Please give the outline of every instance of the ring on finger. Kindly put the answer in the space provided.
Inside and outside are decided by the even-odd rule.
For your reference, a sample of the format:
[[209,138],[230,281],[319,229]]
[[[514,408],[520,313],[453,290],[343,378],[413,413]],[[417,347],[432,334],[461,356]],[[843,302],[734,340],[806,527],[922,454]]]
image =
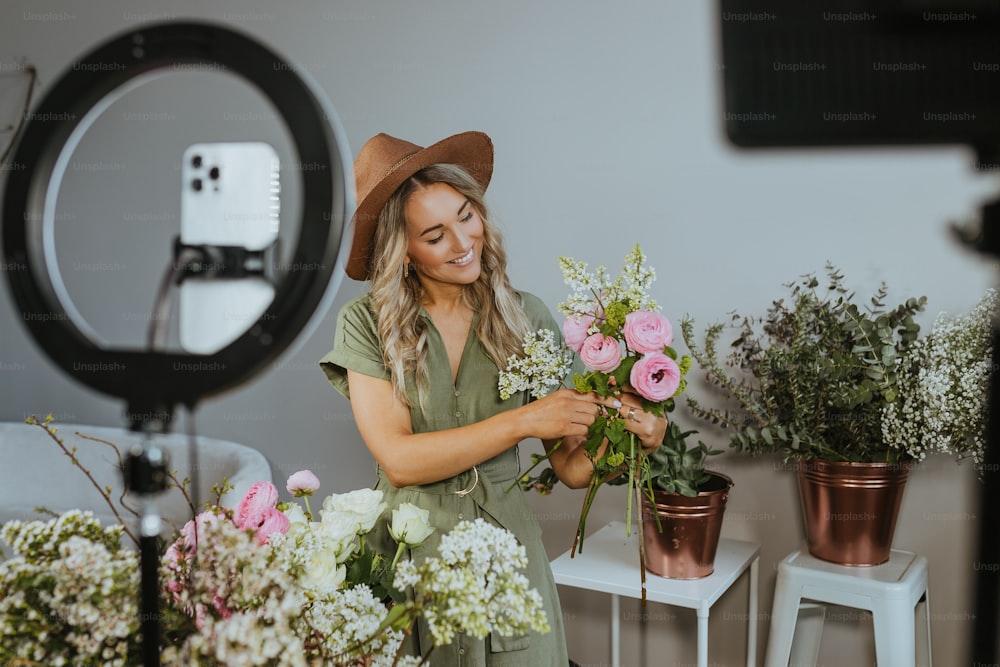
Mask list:
[[630,406],[628,413],[626,415],[626,419],[634,421],[636,421],[635,416],[636,410],[634,406]]

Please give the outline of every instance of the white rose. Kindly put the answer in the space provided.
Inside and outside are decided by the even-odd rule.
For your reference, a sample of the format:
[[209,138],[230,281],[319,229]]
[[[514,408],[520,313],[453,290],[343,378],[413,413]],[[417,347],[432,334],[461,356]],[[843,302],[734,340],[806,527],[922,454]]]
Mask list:
[[294,539],[306,532],[309,528],[310,522],[301,506],[296,503],[292,503],[289,507],[282,511],[290,523],[289,528],[286,534],[289,535],[290,539]]
[[336,512],[326,512],[323,516],[323,521],[313,524],[314,531],[324,543],[326,549],[330,551],[340,563],[345,562],[355,551],[358,545],[357,526],[354,515]]
[[352,516],[357,527],[355,532],[362,533],[369,532],[386,508],[382,491],[371,489],[361,489],[342,494],[332,494],[324,500],[322,511],[324,521],[329,513],[344,513]]
[[392,521],[389,530],[391,535],[397,542],[406,544],[410,546],[416,546],[422,543],[435,529],[429,524],[429,511],[409,503],[402,503],[392,511]]
[[321,595],[331,593],[340,588],[346,578],[346,566],[338,562],[333,551],[321,549],[314,552],[309,559],[301,583],[305,590]]

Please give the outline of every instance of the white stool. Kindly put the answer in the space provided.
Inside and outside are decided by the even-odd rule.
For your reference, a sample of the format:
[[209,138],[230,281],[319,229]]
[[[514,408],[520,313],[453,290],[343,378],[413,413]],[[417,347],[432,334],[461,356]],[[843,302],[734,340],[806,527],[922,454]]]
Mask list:
[[[808,604],[802,605],[804,600],[863,609],[872,612],[877,663],[881,667],[907,667],[916,665],[916,630],[915,611],[918,604],[922,603],[926,624],[926,641],[920,644],[926,648],[921,665],[931,666],[930,623],[928,588],[928,570],[926,558],[907,551],[892,550],[889,561],[878,566],[862,567],[842,566],[818,559],[803,551],[796,551],[779,563],[767,649],[766,667],[787,667],[790,658],[794,655],[797,664],[815,663],[822,630],[824,608]],[[793,653],[793,640],[797,634],[805,635],[809,643],[796,642]],[[810,612],[799,619],[800,606]]]

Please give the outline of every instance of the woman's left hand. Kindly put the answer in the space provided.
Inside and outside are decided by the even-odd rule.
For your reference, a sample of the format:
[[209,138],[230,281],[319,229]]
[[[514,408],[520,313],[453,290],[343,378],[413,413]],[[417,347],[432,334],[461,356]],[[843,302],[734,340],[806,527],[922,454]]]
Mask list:
[[619,413],[623,417],[625,429],[638,436],[646,453],[651,453],[661,445],[667,426],[666,418],[657,416],[651,413],[644,411],[641,405],[641,398],[625,389],[618,397],[622,404]]

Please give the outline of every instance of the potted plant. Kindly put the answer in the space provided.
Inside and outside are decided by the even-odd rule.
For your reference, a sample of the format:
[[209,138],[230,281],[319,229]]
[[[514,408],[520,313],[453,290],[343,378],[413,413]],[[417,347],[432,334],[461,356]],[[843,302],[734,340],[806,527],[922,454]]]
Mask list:
[[[691,430],[683,431],[674,420],[670,420],[661,446],[646,458],[641,480],[642,496],[642,536],[646,568],[659,576],[678,579],[696,579],[712,574],[728,495],[733,483],[729,476],[705,468],[707,457],[723,453],[711,448],[701,441],[695,446],[689,446],[687,438],[698,432]],[[619,478],[608,483],[616,484],[625,483]]]
[[[888,443],[882,432],[882,412],[899,398],[903,358],[918,338],[919,328],[913,317],[925,308],[926,297],[911,298],[892,308],[886,307],[887,288],[883,283],[862,309],[854,301],[855,294],[845,287],[842,273],[828,263],[825,290],[814,273],[788,285],[789,298],[774,301],[763,318],[733,315],[731,323],[708,326],[701,345],[696,344],[693,321],[686,317],[680,328],[691,354],[728,405],[711,408],[688,396],[688,404],[694,415],[733,430],[730,446],[750,454],[779,453],[786,462],[795,462],[810,552],[819,558],[850,565],[875,565],[888,559],[896,518],[913,458],[906,450]],[[725,361],[719,359],[718,343],[726,328],[737,330]]]

